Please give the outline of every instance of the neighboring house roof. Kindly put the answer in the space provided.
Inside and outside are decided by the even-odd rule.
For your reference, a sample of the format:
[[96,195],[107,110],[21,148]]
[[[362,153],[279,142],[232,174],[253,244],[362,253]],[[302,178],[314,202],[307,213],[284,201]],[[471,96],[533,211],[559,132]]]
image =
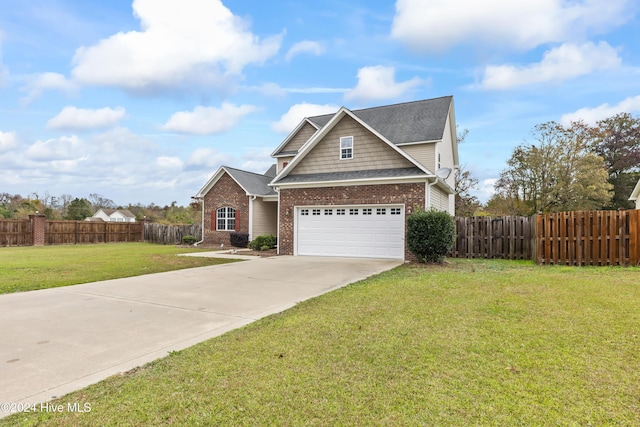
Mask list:
[[100,208],[94,215],[94,217],[101,211],[107,215],[108,216],[110,216],[117,212],[118,213],[125,217],[131,218],[135,218],[135,215],[132,213],[127,209],[118,209]]
[[[453,99],[452,95],[438,98],[377,107],[349,111],[393,144],[402,144],[416,142],[437,141],[442,139]],[[295,155],[297,152],[284,152],[280,151],[305,122],[310,122],[318,128],[324,128],[336,114],[328,114],[306,118],[273,153],[274,156],[281,156],[286,154]]]
[[261,174],[245,171],[227,166],[221,166],[218,170],[194,197],[198,198],[203,197],[226,172],[248,195],[257,196],[276,196],[277,194],[274,189],[268,186],[275,175],[276,168],[273,164],[265,174]]
[[628,200],[633,201],[635,201],[639,199],[640,197],[640,179],[639,179],[631,195]]

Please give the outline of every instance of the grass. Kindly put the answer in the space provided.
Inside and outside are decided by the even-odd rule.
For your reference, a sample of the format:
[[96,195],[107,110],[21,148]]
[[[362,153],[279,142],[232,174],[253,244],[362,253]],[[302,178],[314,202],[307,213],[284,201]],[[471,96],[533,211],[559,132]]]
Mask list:
[[43,426],[252,425],[435,425],[458,426],[640,425],[640,281],[638,269],[604,268],[541,267],[522,262],[461,260],[446,266],[415,267],[404,266],[297,305],[293,308],[179,352],[123,375],[118,375],[57,400],[56,404],[90,403],[90,413],[34,413],[14,415],[0,421],[0,426]]
[[230,260],[195,257],[179,257],[175,254],[204,251],[201,249],[143,243],[124,243],[120,244],[109,244],[27,247],[10,247],[0,248],[0,294],[56,287],[174,270],[225,263]]

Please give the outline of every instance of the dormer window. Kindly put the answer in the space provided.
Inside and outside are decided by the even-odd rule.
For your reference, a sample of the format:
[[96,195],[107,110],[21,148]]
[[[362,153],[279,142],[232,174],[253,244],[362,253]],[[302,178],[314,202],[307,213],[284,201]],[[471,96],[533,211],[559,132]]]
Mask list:
[[353,159],[353,136],[348,136],[346,137],[340,137],[340,159]]

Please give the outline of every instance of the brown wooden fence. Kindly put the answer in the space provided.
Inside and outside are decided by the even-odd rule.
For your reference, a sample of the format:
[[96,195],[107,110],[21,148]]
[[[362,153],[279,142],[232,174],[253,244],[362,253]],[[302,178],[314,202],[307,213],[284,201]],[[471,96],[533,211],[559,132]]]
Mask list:
[[21,220],[0,220],[0,246],[24,246],[31,245],[32,239],[32,224],[30,219],[23,219]]
[[534,221],[529,217],[511,216],[503,217],[455,217],[457,237],[450,256],[461,258],[492,258],[515,259],[533,259],[533,246],[535,242]]
[[182,225],[172,225],[153,223],[146,223],[144,230],[144,240],[151,243],[170,244],[181,244],[183,236],[194,236],[198,240],[200,240],[202,235],[202,228],[200,224]]
[[638,265],[640,261],[640,210],[628,210],[626,211],[587,211],[569,212],[541,215],[536,216],[537,239],[536,262],[540,264],[587,265]]
[[47,220],[45,227],[45,245],[74,244],[106,243],[123,242],[137,242],[142,241],[142,230],[143,224],[139,222],[128,223],[106,222],[68,221]]

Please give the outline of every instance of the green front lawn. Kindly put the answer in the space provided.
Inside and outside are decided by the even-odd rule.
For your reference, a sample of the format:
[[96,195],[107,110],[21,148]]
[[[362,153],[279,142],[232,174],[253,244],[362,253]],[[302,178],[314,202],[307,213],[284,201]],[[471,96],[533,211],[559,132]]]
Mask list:
[[56,287],[160,272],[225,263],[230,261],[224,259],[193,257],[179,257],[175,254],[203,251],[205,249],[187,248],[168,245],[161,245],[145,243],[116,243],[110,244],[75,245],[32,247],[10,247],[0,248],[0,294]]
[[636,268],[539,267],[525,262],[455,260],[447,267],[422,267],[404,266],[297,305],[293,308],[169,356],[124,375],[118,375],[58,400],[56,404],[90,403],[90,413],[22,413],[0,421],[0,426],[54,425],[58,426],[237,425],[427,425],[462,426],[473,425],[526,426],[577,425],[640,425],[640,271]]

